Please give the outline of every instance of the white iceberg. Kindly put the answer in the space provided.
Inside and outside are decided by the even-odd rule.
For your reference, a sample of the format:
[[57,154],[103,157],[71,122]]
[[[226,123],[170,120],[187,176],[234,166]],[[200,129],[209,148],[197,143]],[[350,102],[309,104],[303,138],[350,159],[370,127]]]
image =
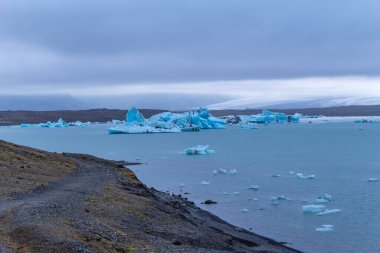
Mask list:
[[326,203],[332,201],[332,196],[328,194],[324,194],[324,196],[320,197],[317,198],[315,202],[320,203]]
[[198,146],[190,148],[185,149],[184,152],[187,155],[206,155],[211,154],[216,152],[214,151],[209,149],[209,145],[204,145],[206,146],[200,145],[198,145]]
[[301,173],[296,173],[296,177],[303,179],[313,179],[316,177],[313,175],[304,175]]
[[307,214],[311,214],[324,215],[337,213],[343,211],[340,209],[327,209],[325,205],[306,205],[302,207],[303,213]]
[[334,230],[334,226],[332,225],[322,225],[322,227],[318,228],[315,229],[316,232],[329,232]]
[[302,206],[302,209],[303,213],[308,214],[316,214],[322,212],[326,210],[326,206],[324,205],[306,205]]
[[324,215],[338,213],[343,211],[340,209],[327,209],[321,212],[317,213],[317,215]]
[[234,192],[223,192],[223,195],[237,195],[240,193],[236,191]]
[[258,190],[261,188],[257,185],[252,185],[247,188],[249,189],[254,190]]
[[259,128],[253,125],[245,124],[243,124],[242,126],[241,124],[241,129],[257,129]]
[[238,173],[239,172],[235,169],[228,170],[220,168],[213,170],[213,175],[218,175],[223,174],[221,175],[225,174],[229,174],[233,175]]
[[204,185],[209,185],[211,183],[207,181],[202,181],[201,184]]

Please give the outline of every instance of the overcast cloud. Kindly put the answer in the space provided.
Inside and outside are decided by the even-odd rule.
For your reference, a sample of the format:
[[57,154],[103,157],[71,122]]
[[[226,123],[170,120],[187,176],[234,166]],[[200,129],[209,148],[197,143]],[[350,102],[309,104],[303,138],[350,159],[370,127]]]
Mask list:
[[[248,99],[250,104],[320,97],[360,97],[364,97],[380,95],[372,92],[379,87],[380,65],[380,2],[376,0],[349,1],[332,0],[212,0],[134,0],[64,0],[60,1],[42,0],[0,0],[0,94],[28,95],[33,94],[61,94],[73,96],[88,96],[133,94],[138,95],[170,93],[187,94],[207,93],[211,98],[214,92],[220,98],[228,94],[228,100]],[[262,89],[272,89],[272,92],[262,93]],[[160,106],[156,98],[153,107]],[[333,85],[339,79],[339,88]],[[214,105],[215,99],[208,102]]]

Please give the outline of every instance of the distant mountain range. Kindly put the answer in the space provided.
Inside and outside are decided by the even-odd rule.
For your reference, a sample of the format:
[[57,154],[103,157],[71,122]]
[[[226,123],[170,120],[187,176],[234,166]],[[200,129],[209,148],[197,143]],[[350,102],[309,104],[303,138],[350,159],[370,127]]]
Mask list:
[[350,115],[379,115],[380,101],[380,97],[364,98],[322,98],[310,100],[286,101],[255,103],[252,98],[234,98],[227,96],[185,95],[178,94],[162,95],[153,94],[151,95],[144,95],[107,97],[74,97],[66,95],[36,96],[10,96],[0,95],[0,111],[16,110],[35,111],[83,110],[98,108],[108,108],[125,110],[132,106],[136,106],[139,108],[145,108],[160,109],[176,111],[181,111],[198,108],[205,105],[210,109],[223,112],[230,111],[235,112],[239,111],[242,114],[248,114],[251,112],[257,112],[264,108],[269,109],[296,112],[309,112],[305,114],[312,114],[337,115],[341,116]]

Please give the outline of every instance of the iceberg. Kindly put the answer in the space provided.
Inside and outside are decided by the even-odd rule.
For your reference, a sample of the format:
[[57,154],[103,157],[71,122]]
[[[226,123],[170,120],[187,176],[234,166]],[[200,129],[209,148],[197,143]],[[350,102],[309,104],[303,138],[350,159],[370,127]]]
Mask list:
[[173,124],[158,124],[157,122],[153,122],[146,120],[140,111],[135,107],[133,107],[127,111],[126,120],[125,124],[120,125],[119,123],[120,122],[115,122],[119,125],[112,127],[108,129],[109,134],[133,134],[154,133],[178,133],[182,130],[177,126]]
[[320,213],[326,210],[326,206],[324,205],[304,205],[306,206],[302,206],[302,209],[303,213],[308,214],[315,214]]
[[237,170],[235,169],[227,170],[221,168],[213,170],[213,175],[224,174],[230,174],[232,175],[237,174]]
[[241,127],[241,129],[258,129],[258,127],[254,126],[255,125],[243,124]]
[[303,213],[307,214],[311,214],[324,215],[337,213],[343,211],[340,209],[327,209],[325,205],[306,205],[302,207]]
[[304,117],[300,114],[288,115],[284,114],[286,113],[274,112],[264,109],[261,114],[246,116],[248,115],[239,115],[239,118],[243,124],[244,125],[250,123],[264,124],[279,123],[299,123],[301,118]]
[[198,145],[198,146],[190,148],[185,149],[184,152],[187,155],[206,155],[211,154],[216,152],[214,151],[209,149],[209,145],[204,145],[206,146],[200,145]]
[[207,181],[202,181],[201,184],[204,185],[209,185],[211,183]]
[[327,210],[317,213],[317,215],[324,215],[337,213],[343,211],[340,209],[325,209]]
[[217,118],[212,116],[208,109],[202,106],[199,110],[195,111],[190,111],[182,113],[164,112],[153,116],[148,120],[151,122],[159,125],[168,124],[172,124],[177,126],[185,131],[199,131],[199,129],[221,129],[225,128],[225,120]]
[[62,128],[74,126],[77,127],[85,127],[91,124],[91,122],[83,123],[81,121],[71,122],[66,122],[61,118],[59,118],[57,122],[53,122],[49,121],[45,123],[33,124],[20,124],[20,127],[23,128]]
[[369,182],[378,182],[379,181],[378,178],[377,178],[371,177],[373,178],[370,178],[366,181]]
[[328,194],[324,194],[324,196],[320,197],[317,198],[315,202],[320,203],[324,203],[331,202],[332,200],[332,196]]
[[332,225],[322,225],[322,227],[318,228],[315,229],[316,232],[329,232],[334,230],[334,226]]
[[252,185],[248,187],[248,189],[253,190],[258,190],[261,188],[257,185]]
[[145,119],[141,112],[135,107],[133,107],[129,109],[127,114],[126,117],[126,122],[129,123],[144,123],[145,121]]
[[301,173],[296,173],[296,177],[303,179],[313,179],[316,177],[313,175],[304,175]]

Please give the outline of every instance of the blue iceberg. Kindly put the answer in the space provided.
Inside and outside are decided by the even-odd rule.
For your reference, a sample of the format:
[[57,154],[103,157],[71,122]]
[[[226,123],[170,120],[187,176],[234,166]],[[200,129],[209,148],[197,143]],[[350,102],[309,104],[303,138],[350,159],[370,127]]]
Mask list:
[[180,113],[164,112],[153,116],[148,120],[158,125],[173,124],[177,126],[183,130],[181,131],[199,131],[199,129],[221,129],[225,128],[225,120],[217,118],[212,116],[208,109],[202,106],[199,110]]
[[20,124],[20,127],[25,128],[58,128],[73,127],[71,126],[78,127],[85,127],[91,124],[91,122],[83,123],[81,121],[71,122],[65,122],[61,117],[57,122],[53,122],[49,121],[45,123],[33,124]]
[[153,133],[176,133],[181,132],[180,128],[177,126],[168,122],[154,122],[145,119],[141,112],[137,108],[133,107],[128,111],[126,116],[126,120],[125,124],[117,125],[119,126],[112,127],[108,129],[109,134],[132,134]]

